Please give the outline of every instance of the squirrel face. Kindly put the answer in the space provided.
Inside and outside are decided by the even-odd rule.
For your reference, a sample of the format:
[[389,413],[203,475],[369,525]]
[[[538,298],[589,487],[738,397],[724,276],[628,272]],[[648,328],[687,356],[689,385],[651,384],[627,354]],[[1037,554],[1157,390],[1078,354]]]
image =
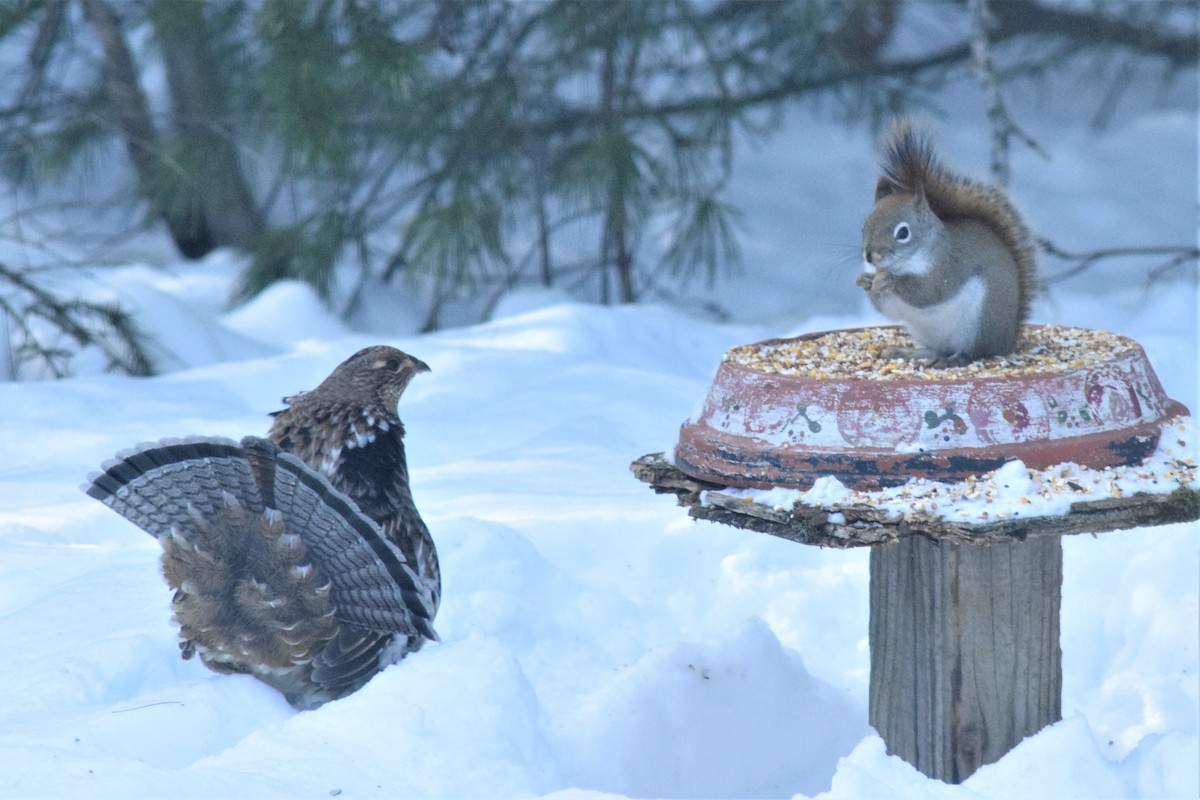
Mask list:
[[942,224],[922,196],[910,194],[893,194],[881,198],[865,222],[863,228],[863,254],[865,263],[875,269],[880,269],[899,275],[924,275],[929,273],[934,263],[933,247]]

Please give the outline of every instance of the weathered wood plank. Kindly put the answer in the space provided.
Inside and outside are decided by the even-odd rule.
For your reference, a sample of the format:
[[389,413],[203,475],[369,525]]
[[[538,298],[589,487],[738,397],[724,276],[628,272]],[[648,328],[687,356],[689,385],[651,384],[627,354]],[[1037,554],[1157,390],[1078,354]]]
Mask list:
[[701,481],[685,474],[664,459],[662,452],[636,459],[631,465],[631,470],[637,479],[648,484],[659,494],[672,493],[677,495],[680,506],[689,506],[698,503],[700,492],[707,490],[725,488],[721,485]]
[[1061,652],[1059,646],[1062,564],[1061,538],[1045,537],[978,547],[935,541],[916,535],[872,549],[870,564],[870,629],[871,673],[869,719],[894,755],[899,755],[927,776],[959,784],[982,765],[996,761],[1026,737],[1061,718]]
[[1068,514],[1031,518],[1016,518],[976,524],[956,522],[921,513],[911,513],[892,519],[875,507],[863,505],[828,508],[801,506],[782,511],[722,493],[723,486],[694,479],[675,468],[658,453],[639,458],[630,466],[635,476],[661,493],[675,493],[680,505],[688,507],[691,517],[767,533],[800,543],[841,548],[878,545],[916,534],[932,539],[967,544],[989,544],[1084,533],[1096,533],[1200,519],[1200,492],[1181,486],[1169,494],[1148,494],[1073,503]]

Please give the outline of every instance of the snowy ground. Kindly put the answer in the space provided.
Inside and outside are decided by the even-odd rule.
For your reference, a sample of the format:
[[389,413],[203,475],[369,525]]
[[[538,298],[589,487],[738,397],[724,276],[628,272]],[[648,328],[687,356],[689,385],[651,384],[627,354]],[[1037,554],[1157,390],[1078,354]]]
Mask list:
[[[413,316],[373,310],[373,333],[354,333],[324,312],[304,287],[281,284],[244,309],[225,314],[222,305],[237,266],[225,256],[165,270],[135,265],[101,275],[175,357],[173,370],[154,380],[102,375],[84,358],[80,377],[59,382],[0,384],[0,634],[8,657],[0,664],[0,797],[510,797],[535,795],[661,797],[1195,797],[1200,794],[1199,545],[1194,524],[1066,539],[1062,622],[1065,718],[956,788],[927,779],[885,750],[867,723],[867,553],[823,550],[698,522],[630,477],[631,459],[670,447],[727,347],[769,336],[879,322],[853,287],[858,231],[873,180],[869,139],[838,128],[799,126],[797,137],[745,156],[740,178],[749,234],[746,274],[708,292],[726,303],[735,321],[710,324],[663,306],[601,308],[532,292],[508,298],[490,323],[415,337]],[[86,475],[121,448],[171,435],[262,433],[282,396],[314,385],[355,349],[378,341],[400,346],[432,365],[401,400],[416,499],[439,545],[446,591],[437,626],[442,642],[385,671],[359,693],[313,712],[296,713],[272,690],[250,678],[219,676],[178,657],[154,541],[78,491]],[[1097,140],[1076,132],[1037,132],[1057,161],[1039,168],[1018,161],[1014,192],[1035,225],[1068,248],[1195,241],[1195,119],[1185,113],[1144,117]],[[1057,288],[1037,307],[1036,321],[1109,328],[1142,341],[1169,394],[1196,409],[1196,288],[1185,281],[1148,289],[1116,265]],[[952,162],[985,163],[978,129],[941,135]],[[826,153],[823,163],[789,176],[773,166],[795,148]]]

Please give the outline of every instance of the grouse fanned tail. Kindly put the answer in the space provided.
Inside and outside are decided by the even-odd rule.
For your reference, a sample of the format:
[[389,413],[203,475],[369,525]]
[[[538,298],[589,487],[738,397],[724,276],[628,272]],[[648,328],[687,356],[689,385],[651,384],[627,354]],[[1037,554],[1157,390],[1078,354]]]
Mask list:
[[85,485],[85,491],[157,538],[163,548],[162,573],[175,593],[172,605],[185,658],[196,654],[215,671],[249,673],[282,691],[296,707],[310,708],[357,690],[382,668],[436,637],[432,625],[441,594],[436,548],[412,500],[396,403],[413,375],[429,369],[424,363],[390,347],[371,347],[357,353],[337,368],[317,389],[291,397],[289,409],[277,413],[268,439],[247,437],[240,441],[200,437],[164,441],[119,455]]

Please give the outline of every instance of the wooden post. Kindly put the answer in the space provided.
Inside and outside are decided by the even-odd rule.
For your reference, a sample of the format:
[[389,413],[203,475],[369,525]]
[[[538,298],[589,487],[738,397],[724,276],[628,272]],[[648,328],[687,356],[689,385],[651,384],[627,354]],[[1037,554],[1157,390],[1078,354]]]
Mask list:
[[1062,573],[1062,537],[1052,536],[985,545],[949,543],[915,535],[872,548],[870,560],[870,674],[869,721],[884,739],[889,753],[900,756],[927,776],[959,784],[981,766],[998,760],[1024,738],[1061,719],[1061,654],[1059,639]]
[[894,517],[869,504],[817,507],[798,503],[786,509],[747,500],[743,493],[725,493],[726,487],[683,473],[659,454],[649,454],[631,464],[635,475],[661,493],[674,493],[691,517],[763,532],[798,543],[838,548],[870,546],[870,653],[869,721],[886,742],[888,752],[902,757],[927,776],[960,784],[983,764],[995,762],[1026,737],[1061,719],[1061,653],[1059,644],[1062,579],[1062,535],[1101,532],[1200,520],[1200,491],[1191,487],[1195,466],[1181,465],[1178,485],[1164,481],[1166,494],[1136,494],[1074,503],[1067,514],[966,524],[916,513]]

